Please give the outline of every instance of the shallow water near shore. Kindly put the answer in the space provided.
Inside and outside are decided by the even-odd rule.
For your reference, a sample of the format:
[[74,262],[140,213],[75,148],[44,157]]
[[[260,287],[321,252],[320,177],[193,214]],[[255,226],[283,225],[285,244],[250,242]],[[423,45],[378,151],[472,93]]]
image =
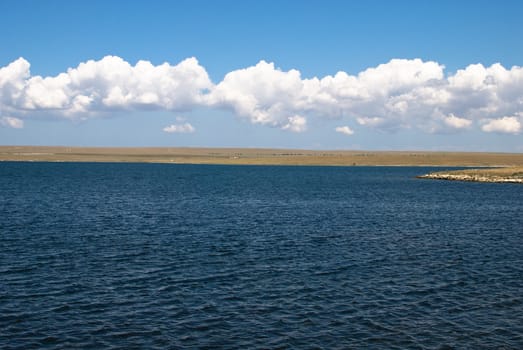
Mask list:
[[415,177],[438,169],[415,167],[320,167],[67,163],[0,163],[0,349],[143,348],[220,348],[235,349],[258,348],[498,348],[523,349],[523,186],[510,184],[470,183],[419,180]]

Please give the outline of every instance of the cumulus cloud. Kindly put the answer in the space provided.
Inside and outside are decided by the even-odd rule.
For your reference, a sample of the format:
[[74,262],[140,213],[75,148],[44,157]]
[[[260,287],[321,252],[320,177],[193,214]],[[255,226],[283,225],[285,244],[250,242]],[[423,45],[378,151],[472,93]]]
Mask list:
[[5,117],[5,116],[0,118],[0,125],[13,128],[20,129],[24,127],[24,121],[20,119],[13,117]]
[[0,113],[20,120],[37,117],[41,114],[73,119],[86,119],[104,112],[143,110],[158,110],[177,111],[197,108],[226,109],[252,123],[300,133],[307,129],[307,120],[327,118],[355,122],[364,127],[390,131],[405,129],[416,129],[427,132],[440,132],[472,129],[479,126],[484,132],[520,133],[523,113],[523,68],[516,66],[508,69],[497,63],[487,67],[480,64],[471,65],[446,76],[444,66],[436,62],[417,59],[394,59],[354,75],[342,71],[322,77],[303,78],[298,70],[280,70],[274,63],[262,61],[252,66],[231,71],[220,81],[213,84],[204,67],[193,57],[174,65],[167,63],[155,65],[147,61],[139,61],[133,65],[116,56],[107,56],[97,61],[90,60],[50,78],[31,74],[29,62],[21,58],[0,69]]
[[304,132],[306,130],[307,126],[307,121],[304,117],[297,115],[296,115],[292,117],[289,117],[287,123],[285,124],[281,127],[283,130],[287,130],[298,133],[300,132]]
[[268,63],[261,60],[257,65],[244,69],[236,70],[228,73],[220,83],[215,87],[210,95],[209,104],[230,109],[240,116],[249,119],[252,123],[278,127],[292,131],[303,131],[306,124],[306,118],[296,112],[306,110],[306,97],[305,84],[297,70],[292,70],[285,72],[275,68],[273,63]]
[[445,117],[444,122],[446,125],[452,128],[458,129],[462,129],[470,127],[472,123],[472,121],[467,119],[456,117],[452,112],[449,116]]
[[354,132],[350,127],[346,126],[339,126],[341,127],[336,127],[335,130],[336,132],[341,133],[347,135],[353,135],[354,133]]
[[189,123],[185,123],[181,124],[174,124],[163,128],[163,132],[164,131],[168,133],[193,133],[195,132],[195,128]]
[[98,61],[90,60],[53,77],[30,76],[30,64],[22,57],[0,70],[0,98],[2,109],[21,114],[34,114],[33,112],[51,112],[55,115],[74,118],[89,112],[98,112],[110,110],[126,110],[149,109],[174,110],[189,109],[204,102],[205,91],[213,86],[206,71],[195,58],[189,58],[174,66],[167,63],[156,66],[147,61],[139,61],[133,66],[119,57],[107,56]]
[[359,117],[355,120],[357,120],[357,123],[361,125],[366,126],[376,127],[381,125],[384,124],[385,120],[384,118],[376,117]]
[[491,120],[482,126],[482,130],[486,132],[505,133],[513,134],[517,134],[521,131],[522,127],[520,121],[514,116],[510,117],[505,117]]

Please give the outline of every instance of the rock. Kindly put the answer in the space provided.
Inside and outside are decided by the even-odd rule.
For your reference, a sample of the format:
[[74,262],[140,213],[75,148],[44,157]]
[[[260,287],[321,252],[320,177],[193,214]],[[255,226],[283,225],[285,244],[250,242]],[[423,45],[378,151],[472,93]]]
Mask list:
[[501,176],[486,174],[482,175],[476,174],[452,173],[452,172],[447,173],[443,172],[437,172],[419,176],[417,178],[426,179],[431,179],[444,180],[457,181],[478,182],[501,183],[519,183],[523,184],[523,178],[520,176],[513,176],[509,175],[505,176]]

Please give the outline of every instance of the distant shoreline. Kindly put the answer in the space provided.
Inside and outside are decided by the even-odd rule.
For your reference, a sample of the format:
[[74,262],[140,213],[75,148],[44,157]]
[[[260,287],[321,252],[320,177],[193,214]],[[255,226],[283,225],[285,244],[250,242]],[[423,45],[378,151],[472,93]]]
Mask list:
[[422,179],[485,182],[523,183],[523,154],[517,153],[435,152],[401,151],[331,151],[280,149],[222,148],[139,147],[76,147],[54,146],[0,146],[0,161],[55,162],[89,162],[104,163],[109,162],[132,163],[246,165],[333,166],[420,166],[431,167],[463,167],[467,170],[440,171],[419,176]]
[[495,153],[449,152],[395,151],[335,151],[280,149],[222,148],[145,147],[76,147],[54,146],[0,146],[0,161],[34,161],[57,162],[117,162],[150,163],[195,164],[250,165],[304,165],[333,166],[438,166],[461,167],[502,167],[523,166],[523,153]]

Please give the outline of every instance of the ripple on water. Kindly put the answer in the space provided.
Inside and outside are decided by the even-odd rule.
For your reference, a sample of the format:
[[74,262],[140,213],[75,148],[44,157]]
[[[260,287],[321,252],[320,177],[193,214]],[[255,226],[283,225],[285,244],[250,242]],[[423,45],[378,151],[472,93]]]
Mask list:
[[523,228],[522,186],[416,181],[413,177],[427,170],[415,168],[260,167],[186,166],[181,165],[10,163],[0,164],[0,233],[0,347],[4,349],[141,348],[380,348],[384,349],[425,348],[523,348]]

